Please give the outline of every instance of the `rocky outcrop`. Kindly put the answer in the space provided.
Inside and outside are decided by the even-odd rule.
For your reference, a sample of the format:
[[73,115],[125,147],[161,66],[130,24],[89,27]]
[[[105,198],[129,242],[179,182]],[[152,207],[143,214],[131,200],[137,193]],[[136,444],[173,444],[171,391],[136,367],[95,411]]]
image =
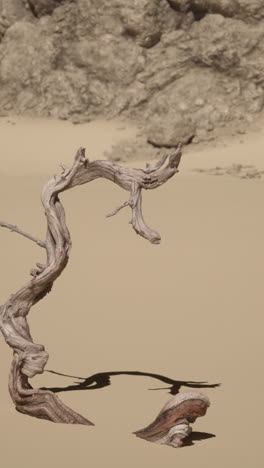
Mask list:
[[0,0],[0,111],[21,114],[30,113],[35,115],[50,116],[67,119],[89,119],[100,116],[112,117],[122,115],[143,121],[147,138],[154,146],[174,146],[181,142],[199,141],[213,138],[217,133],[218,129],[233,126],[240,128],[253,120],[264,106],[264,64],[263,60],[264,44],[264,0],[132,0],[25,0]]
[[234,17],[253,22],[258,21],[264,18],[264,4],[262,0],[187,0],[168,0],[169,4],[175,11],[179,11],[185,13],[192,12],[197,20],[199,20],[207,14],[220,14],[226,17]]
[[[151,50],[146,67],[147,76],[142,80],[154,91],[149,96],[148,103],[145,110],[149,140],[160,146],[174,146],[178,139],[186,143],[194,138],[205,139],[220,127],[234,123],[240,127],[253,119],[256,114],[262,110],[264,102],[264,63],[262,59],[264,48],[264,29],[262,25],[249,25],[240,20],[225,18],[220,15],[206,15],[202,20],[194,22],[188,31],[175,31],[165,34],[159,44]],[[163,63],[158,59],[163,56]]]
[[68,1],[66,0],[25,0],[25,3],[27,3],[29,8],[32,12],[34,16],[39,17],[46,15],[52,14],[55,8],[64,3],[64,1]]

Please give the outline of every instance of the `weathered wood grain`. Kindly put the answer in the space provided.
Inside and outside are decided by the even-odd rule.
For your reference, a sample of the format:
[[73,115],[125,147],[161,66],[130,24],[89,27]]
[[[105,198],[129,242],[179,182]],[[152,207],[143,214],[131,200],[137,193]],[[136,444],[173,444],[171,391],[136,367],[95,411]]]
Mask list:
[[54,281],[60,276],[67,264],[71,245],[70,234],[66,224],[65,213],[59,197],[60,193],[78,185],[87,183],[98,178],[105,178],[112,181],[130,193],[129,200],[111,214],[116,214],[122,207],[129,206],[132,211],[131,224],[137,233],[154,244],[158,244],[160,240],[160,235],[145,223],[142,212],[142,189],[154,189],[163,184],[177,172],[181,157],[180,145],[171,155],[163,157],[156,165],[147,165],[146,169],[136,169],[123,167],[108,161],[89,161],[85,156],[85,150],[81,147],[77,152],[73,165],[70,169],[62,165],[62,173],[55,176],[47,182],[42,191],[42,201],[47,221],[47,231],[45,241],[39,240],[12,224],[0,221],[0,226],[8,228],[26,237],[46,249],[47,258],[45,265],[37,263],[35,268],[31,270],[32,279],[15,293],[10,296],[6,303],[0,307],[0,328],[7,344],[13,349],[13,360],[9,380],[9,389],[11,397],[18,411],[28,415],[49,420],[54,422],[93,425],[90,421],[72,410],[62,403],[58,397],[51,391],[33,388],[30,384],[28,379],[43,372],[49,357],[43,345],[34,343],[30,333],[27,316],[32,306],[42,299],[51,291]]
[[200,392],[191,391],[189,392],[181,392],[171,399],[162,409],[153,423],[141,430],[134,432],[136,436],[152,442],[169,445],[178,448],[184,445],[185,439],[189,436],[192,431],[190,424],[194,422],[199,417],[204,416],[210,404],[209,399]]

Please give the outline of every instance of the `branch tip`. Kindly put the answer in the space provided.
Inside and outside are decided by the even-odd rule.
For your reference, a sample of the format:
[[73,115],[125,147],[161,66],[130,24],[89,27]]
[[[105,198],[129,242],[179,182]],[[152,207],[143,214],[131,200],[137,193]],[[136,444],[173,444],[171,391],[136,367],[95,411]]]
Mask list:
[[167,154],[166,154],[156,163],[152,164],[150,163],[146,163],[146,169],[143,171],[148,174],[155,171],[159,169],[163,166],[169,155]]
[[129,205],[131,204],[129,203],[131,202],[127,201],[125,202],[114,210],[114,211],[106,215],[106,217],[111,217],[118,213],[120,210]]
[[41,247],[44,248],[46,247],[46,243],[25,232],[18,227],[19,226],[14,225],[4,222],[0,221],[0,226],[8,229],[12,232],[15,232],[31,240]]
[[173,168],[177,169],[178,165],[179,166],[182,154],[181,148],[182,150],[182,144],[180,143],[177,147],[175,151],[172,153],[171,154],[169,158],[169,166]]
[[77,150],[77,152],[75,158],[75,160],[78,160],[82,162],[85,160],[85,148],[81,147]]
[[70,172],[70,168],[68,167],[64,164],[60,164],[61,169],[62,167],[63,172],[68,172],[66,173]]

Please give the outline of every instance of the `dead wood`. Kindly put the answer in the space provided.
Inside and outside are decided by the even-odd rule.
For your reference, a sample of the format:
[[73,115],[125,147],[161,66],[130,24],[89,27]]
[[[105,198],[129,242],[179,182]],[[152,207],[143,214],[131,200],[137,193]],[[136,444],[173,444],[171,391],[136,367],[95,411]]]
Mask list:
[[[49,356],[43,345],[34,344],[27,321],[27,316],[32,306],[47,295],[50,292],[54,282],[60,275],[66,266],[68,261],[71,244],[71,240],[65,219],[65,213],[59,197],[60,193],[78,185],[87,183],[98,178],[105,178],[112,181],[130,193],[129,200],[111,213],[112,216],[125,206],[130,206],[132,213],[131,223],[135,231],[140,235],[156,245],[161,241],[158,233],[146,225],[142,212],[142,189],[154,189],[163,184],[177,172],[181,157],[180,145],[171,155],[164,157],[155,165],[147,165],[147,169],[136,169],[123,167],[108,161],[89,161],[85,156],[85,150],[81,147],[77,153],[72,168],[68,168],[62,165],[62,173],[53,177],[43,188],[41,197],[47,221],[47,232],[45,241],[41,241],[26,233],[16,226],[0,221],[0,226],[8,228],[30,239],[46,249],[47,259],[45,265],[37,263],[37,269],[31,270],[32,279],[14,294],[10,296],[6,303],[0,307],[0,328],[7,344],[13,349],[13,360],[9,380],[9,391],[16,408],[20,412],[32,416],[49,420],[54,422],[93,425],[90,421],[64,405],[52,391],[32,388],[28,379],[43,372]],[[168,163],[164,166],[167,159]]]
[[169,445],[178,448],[183,446],[186,440],[192,431],[190,424],[196,421],[197,417],[205,416],[208,407],[210,406],[210,401],[204,394],[194,391],[184,392],[179,393],[166,403],[154,421],[147,427],[138,431],[134,432],[136,436],[155,443]]

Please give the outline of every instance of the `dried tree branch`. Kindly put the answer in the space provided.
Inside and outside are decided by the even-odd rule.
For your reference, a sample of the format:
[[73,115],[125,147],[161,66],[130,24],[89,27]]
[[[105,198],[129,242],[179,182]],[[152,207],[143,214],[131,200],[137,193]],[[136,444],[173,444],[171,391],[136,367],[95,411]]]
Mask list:
[[42,241],[27,233],[19,228],[18,226],[14,225],[4,222],[0,221],[0,226],[3,227],[7,228],[11,230],[11,232],[15,232],[35,242],[36,243],[41,247],[45,248],[45,242]]
[[[164,155],[158,162],[154,164],[146,163],[146,170],[145,168],[144,172],[148,173],[148,174],[157,170],[164,164],[167,159],[169,155],[167,154],[168,155]],[[181,148],[181,145],[178,146],[178,152]]]
[[[32,388],[28,379],[43,372],[49,356],[43,345],[35,344],[32,339],[27,321],[27,316],[32,306],[44,297],[51,289],[55,280],[59,277],[66,266],[68,261],[71,244],[70,234],[66,225],[64,209],[59,198],[60,193],[78,185],[87,183],[98,178],[105,178],[114,182],[124,189],[130,192],[130,199],[123,206],[129,205],[132,210],[132,218],[131,222],[136,232],[153,243],[157,243],[161,240],[159,235],[145,224],[142,213],[142,189],[151,189],[159,187],[176,173],[181,157],[181,150],[179,146],[176,151],[170,155],[168,164],[161,168],[167,158],[162,158],[158,164],[151,169],[151,174],[147,170],[126,168],[107,161],[96,161],[90,162],[85,156],[85,150],[81,147],[77,153],[71,169],[62,166],[63,172],[59,175],[54,176],[43,188],[41,197],[47,220],[47,232],[45,242],[37,241],[31,234],[26,236],[46,249],[47,258],[45,266],[37,263],[37,268],[31,271],[33,278],[16,293],[11,295],[6,303],[0,307],[0,328],[7,344],[13,349],[14,356],[9,379],[9,391],[17,410],[25,414],[57,422],[91,425],[92,423],[85,418],[64,405],[54,393],[48,390]],[[10,227],[20,234],[25,235],[23,231],[6,223],[0,223],[4,227]]]
[[136,436],[152,442],[169,445],[178,448],[183,446],[185,439],[189,436],[192,431],[190,424],[196,421],[197,417],[205,416],[207,409],[210,405],[209,399],[201,393],[192,391],[190,392],[182,392],[178,394],[168,402],[162,409],[153,423],[141,430],[134,432]]
[[121,205],[118,207],[112,212],[105,216],[107,217],[111,217],[117,214],[120,210],[129,205],[129,201],[124,202],[122,205]]

